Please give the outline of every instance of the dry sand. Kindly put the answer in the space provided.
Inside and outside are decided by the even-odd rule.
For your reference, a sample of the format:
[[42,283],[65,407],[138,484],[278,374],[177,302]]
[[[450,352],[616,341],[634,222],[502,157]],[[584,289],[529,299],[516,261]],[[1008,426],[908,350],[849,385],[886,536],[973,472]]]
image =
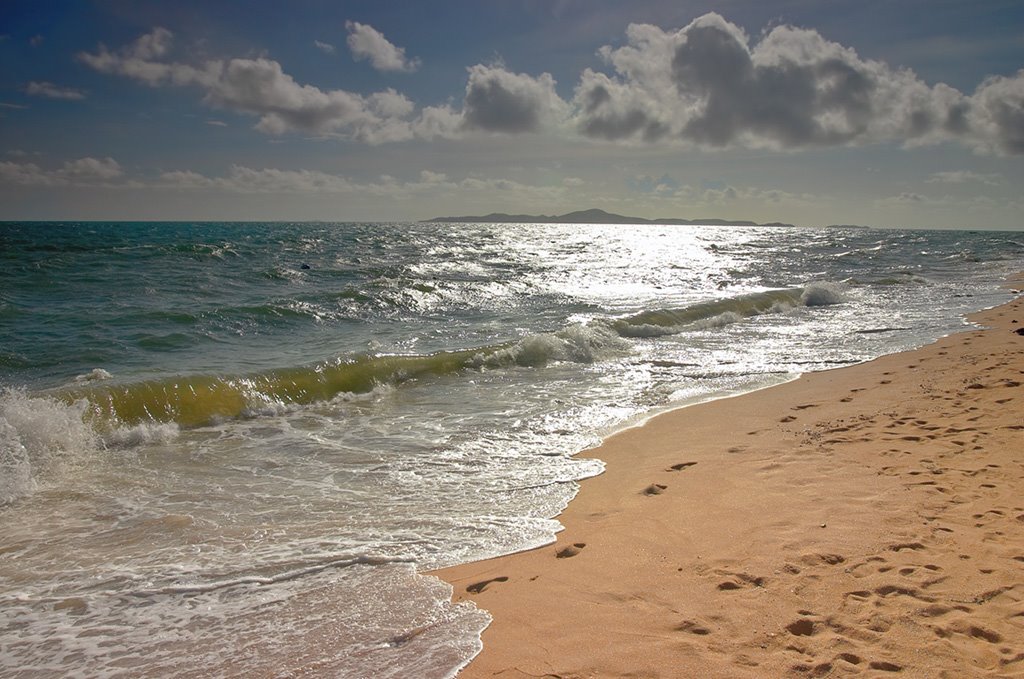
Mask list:
[[1024,303],[1021,299],[973,317],[991,329],[953,335],[923,349],[884,357],[866,364],[810,375],[771,389],[672,412],[614,436],[589,454],[607,462],[607,473],[583,483],[579,495],[560,518],[565,527],[556,545],[437,572],[454,586],[456,600],[471,599],[495,617],[483,636],[484,650],[459,677],[796,677],[803,676],[1024,677],[1024,335]]

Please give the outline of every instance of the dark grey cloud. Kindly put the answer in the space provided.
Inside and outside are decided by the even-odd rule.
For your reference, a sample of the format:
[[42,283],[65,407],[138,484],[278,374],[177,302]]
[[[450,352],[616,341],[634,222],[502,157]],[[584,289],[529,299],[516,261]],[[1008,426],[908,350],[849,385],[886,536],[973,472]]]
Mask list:
[[1024,68],[1011,78],[1001,77],[991,77],[982,83],[971,98],[970,105],[964,115],[971,132],[975,134],[974,144],[978,150],[1010,154],[1024,154]]
[[512,73],[500,66],[485,66],[479,64],[470,68],[462,114],[462,124],[464,128],[492,132],[512,133],[539,132],[547,123],[564,115],[565,105],[555,91],[555,81],[547,72],[536,78],[523,74]]

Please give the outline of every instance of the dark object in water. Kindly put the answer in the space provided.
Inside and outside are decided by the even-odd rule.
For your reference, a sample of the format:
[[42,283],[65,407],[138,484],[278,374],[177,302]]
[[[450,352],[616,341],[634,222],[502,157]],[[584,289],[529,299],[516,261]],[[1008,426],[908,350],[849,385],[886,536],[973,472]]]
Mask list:
[[309,264],[305,263],[303,263],[300,268],[303,270],[307,270],[311,269],[311,266]]

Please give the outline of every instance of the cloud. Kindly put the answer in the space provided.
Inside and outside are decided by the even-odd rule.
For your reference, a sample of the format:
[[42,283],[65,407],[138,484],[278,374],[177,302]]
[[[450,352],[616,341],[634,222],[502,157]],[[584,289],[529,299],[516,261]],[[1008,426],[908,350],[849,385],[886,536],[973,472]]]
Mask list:
[[331,193],[350,192],[353,186],[346,178],[317,171],[305,170],[254,169],[243,166],[233,165],[226,177],[208,177],[192,171],[177,171],[162,173],[159,178],[159,186],[166,188],[205,189],[216,189],[244,193]]
[[458,137],[462,121],[462,115],[447,105],[442,106],[426,106],[421,110],[419,115],[412,123],[412,130],[416,137],[426,139]]
[[115,52],[111,52],[105,45],[100,44],[96,53],[80,52],[76,58],[99,72],[120,75],[136,79],[153,86],[158,85],[167,80],[188,84],[198,76],[190,66],[166,64],[155,60],[166,54],[170,48],[174,35],[168,30],[158,26],[147,34],[142,35],[132,43]]
[[[365,96],[343,90],[325,90],[296,82],[276,61],[267,58],[211,60],[195,65],[159,60],[169,53],[174,36],[166,29],[157,28],[124,48],[113,52],[101,44],[96,53],[81,53],[77,56],[82,62],[101,72],[121,75],[138,80],[151,86],[198,86],[204,93],[203,102],[212,107],[251,114],[259,117],[255,129],[274,135],[296,132],[353,139],[369,143],[379,143],[411,139],[419,128],[429,122],[413,120],[414,104],[403,95],[391,89]],[[432,126],[439,135],[446,127],[438,122]]]
[[478,65],[470,68],[462,112],[448,105],[423,107],[417,115],[415,103],[392,88],[366,95],[340,90],[324,90],[312,85],[298,83],[278,62],[267,58],[241,58],[210,60],[195,65],[165,60],[173,45],[173,35],[164,28],[157,28],[124,47],[113,51],[101,44],[95,53],[79,53],[78,59],[98,71],[128,77],[151,86],[194,86],[204,91],[203,102],[209,106],[258,116],[256,130],[273,135],[298,132],[357,140],[373,144],[413,139],[454,138],[467,131],[500,132],[536,132],[567,117],[567,104],[557,96],[554,79],[547,73],[537,77],[509,72],[502,67]]
[[978,151],[1010,155],[1024,153],[1024,68],[1010,78],[1000,76],[990,77],[981,84],[962,111],[962,124],[972,132],[974,145]]
[[[151,86],[199,87],[208,106],[256,116],[256,130],[275,135],[295,132],[375,144],[413,139],[455,138],[472,134],[554,134],[591,140],[713,149],[745,148],[793,151],[812,148],[888,143],[911,147],[956,141],[982,154],[1024,155],[1024,69],[1011,77],[989,77],[970,96],[942,83],[928,85],[913,72],[861,57],[855,50],[824,38],[814,30],[778,25],[754,39],[718,14],[707,13],[677,31],[646,24],[629,24],[625,44],[598,50],[609,71],[583,70],[568,102],[559,96],[552,75],[517,73],[500,64],[469,66],[462,105],[419,106],[394,89],[364,95],[339,89],[331,90],[297,82],[278,62],[265,57],[181,62],[169,59],[174,35],[160,27],[115,51],[101,44],[95,52],[78,54],[79,60],[98,71],[128,77]],[[349,21],[348,43],[355,56],[382,70],[413,71],[419,65],[370,26]]]
[[882,199],[878,203],[882,205],[896,206],[903,205],[914,205],[923,203],[929,200],[924,196],[914,192],[902,192],[900,194]]
[[556,95],[554,78],[547,72],[536,78],[523,74],[512,73],[501,66],[486,66],[478,64],[470,68],[462,115],[463,128],[494,132],[515,133],[538,132],[547,124],[561,119],[566,114],[566,104]]
[[933,173],[926,181],[926,183],[944,183],[948,184],[979,183],[994,186],[1000,185],[1004,183],[1003,178],[998,174],[983,174],[965,170],[959,170],[957,171],[945,171]]
[[0,184],[13,184],[25,186],[87,186],[106,185],[123,177],[123,169],[112,157],[100,158],[86,157],[66,162],[57,170],[44,170],[34,163],[0,162]]
[[675,32],[644,24],[631,24],[626,31],[627,45],[615,48],[606,45],[598,53],[613,70],[612,75],[585,69],[573,94],[574,124],[585,137],[615,141],[670,142],[713,148],[739,147],[783,150],[894,141],[908,147],[957,140],[983,153],[1024,154],[1024,69],[1011,78],[991,77],[970,97],[945,84],[928,85],[909,69],[895,69],[882,62],[863,58],[852,49],[826,39],[815,31],[782,25],[775,27],[753,42],[741,28],[714,13],[708,13]]
[[704,181],[701,186],[681,185],[666,174],[659,179],[646,175],[641,175],[628,179],[627,186],[642,195],[643,200],[649,203],[654,200],[663,201],[663,204],[677,209],[689,211],[725,207],[747,206],[753,208],[783,205],[800,208],[816,205],[828,200],[828,197],[806,193],[793,193],[778,189],[753,186],[738,187],[722,181]]
[[69,179],[91,181],[105,181],[120,177],[124,173],[116,161],[109,157],[101,159],[86,157],[77,160],[66,162],[60,172]]
[[825,39],[815,31],[777,25],[753,45],[744,30],[711,12],[673,33],[651,25],[632,24],[627,28],[627,45],[618,48],[604,47],[599,53],[616,72],[613,76],[586,70],[574,94],[578,129],[586,136],[612,140],[630,139],[654,142],[669,139],[709,147],[741,147],[791,149],[893,139],[925,142],[950,132],[958,123],[952,112],[963,103],[963,95],[946,86],[929,87],[908,70],[894,70],[880,62],[860,58],[854,50]]
[[664,174],[659,178],[648,175],[639,175],[628,178],[627,185],[630,189],[641,193],[660,194],[670,194],[675,192],[681,188],[680,183],[667,174]]
[[446,182],[449,179],[445,173],[440,173],[428,170],[422,170],[420,173],[420,181],[424,183],[432,183],[437,184]]
[[233,165],[225,176],[211,177],[187,169],[162,173],[153,186],[165,189],[194,190],[212,190],[246,194],[334,194],[369,195],[397,200],[410,200],[431,196],[446,195],[468,197],[473,195],[514,197],[518,200],[551,200],[565,195],[565,187],[560,185],[546,186],[530,185],[503,178],[467,177],[457,181],[440,172],[421,170],[417,181],[402,182],[386,174],[374,182],[356,182],[344,176],[312,170],[286,170],[274,168],[255,168]]
[[24,110],[30,107],[26,105],[16,104],[5,102],[0,102],[0,108],[3,108],[17,110]]
[[58,86],[46,81],[30,81],[25,88],[26,93],[32,96],[38,96],[52,99],[71,100],[80,100],[85,98],[85,93],[80,90],[72,88]]
[[335,49],[334,45],[316,40],[313,41],[314,46],[323,52],[327,54],[331,54],[335,53]]
[[374,69],[381,71],[414,72],[420,67],[420,59],[407,59],[404,48],[397,47],[389,41],[378,31],[371,26],[352,21],[346,21],[346,28],[348,32],[347,43],[355,60],[369,60]]
[[32,47],[37,47],[45,41],[45,37],[40,34],[37,34],[30,38],[29,42]]
[[36,186],[53,185],[53,181],[46,173],[33,163],[20,163],[8,161],[0,161],[0,184],[12,184],[28,186]]

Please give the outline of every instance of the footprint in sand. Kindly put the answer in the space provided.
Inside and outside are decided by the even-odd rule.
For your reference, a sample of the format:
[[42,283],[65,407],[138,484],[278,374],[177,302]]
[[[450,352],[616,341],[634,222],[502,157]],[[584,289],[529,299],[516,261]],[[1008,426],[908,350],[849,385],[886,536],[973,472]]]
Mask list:
[[706,626],[694,620],[686,620],[675,627],[675,631],[688,632],[692,634],[703,636],[711,634],[711,630]]
[[767,584],[767,579],[761,576],[755,576],[748,573],[731,573],[727,571],[719,571],[720,575],[734,576],[735,579],[725,580],[717,585],[717,589],[721,591],[728,591],[740,589],[747,585],[751,585],[755,587],[763,587]]
[[490,584],[497,582],[497,583],[506,582],[510,579],[506,576],[501,576],[486,580],[475,583],[466,587],[466,592],[477,594],[482,592],[487,589]]
[[574,543],[574,544],[567,546],[556,552],[556,558],[560,559],[573,557],[579,554],[582,549],[586,547],[586,543]]
[[872,669],[889,672],[900,672],[903,668],[896,664],[885,661],[873,661],[869,663],[869,668]]
[[818,630],[814,621],[805,618],[801,618],[787,625],[785,629],[792,635],[797,636],[813,636]]
[[904,550],[920,550],[925,549],[924,545],[918,542],[907,542],[903,543],[898,543],[888,546],[890,551],[898,552]]
[[841,555],[833,553],[808,553],[801,556],[801,560],[805,565],[812,566],[820,562],[830,565],[837,565],[845,562],[845,557]]
[[667,488],[667,486],[662,484],[652,484],[645,488],[642,492],[643,495],[651,496],[655,495],[659,495],[663,493]]
[[697,462],[683,462],[672,465],[669,469],[665,471],[681,471],[697,464]]

